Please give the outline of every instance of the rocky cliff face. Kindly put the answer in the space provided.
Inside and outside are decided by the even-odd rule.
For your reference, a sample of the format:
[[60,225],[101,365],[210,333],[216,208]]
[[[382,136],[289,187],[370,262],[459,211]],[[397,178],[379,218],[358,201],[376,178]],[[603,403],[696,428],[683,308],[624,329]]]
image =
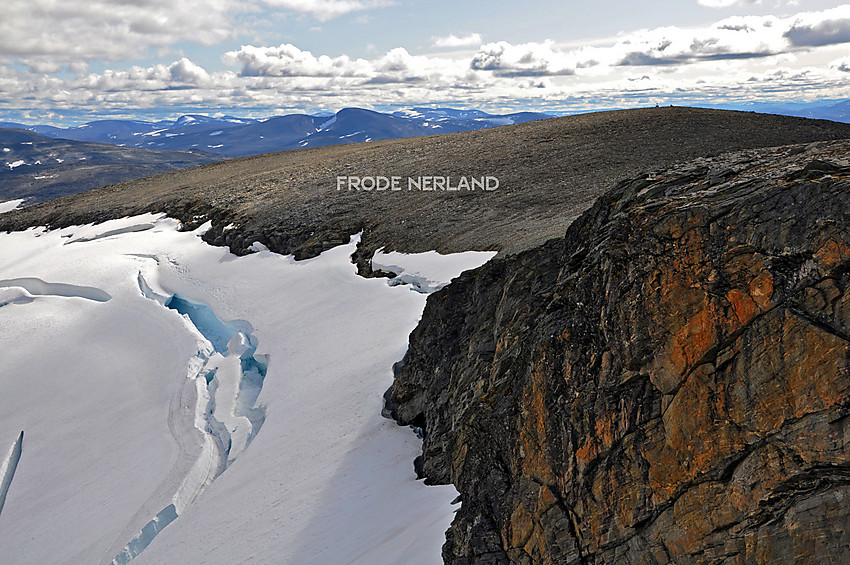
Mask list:
[[557,563],[850,563],[850,153],[850,143],[842,142],[739,153],[708,159],[620,183],[570,227],[565,237],[467,273],[431,297],[389,394],[395,419],[425,429],[422,470],[428,483],[454,483],[462,494],[462,506],[448,534],[442,557],[448,564]]

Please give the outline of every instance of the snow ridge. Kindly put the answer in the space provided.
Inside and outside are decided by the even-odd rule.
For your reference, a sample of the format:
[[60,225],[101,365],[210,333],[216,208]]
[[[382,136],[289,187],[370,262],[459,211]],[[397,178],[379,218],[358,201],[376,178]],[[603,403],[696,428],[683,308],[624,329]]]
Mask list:
[[22,430],[12,446],[9,453],[0,467],[0,497],[0,514],[2,511],[10,485],[16,471],[17,466],[21,456],[24,432]]
[[20,287],[27,291],[30,295],[41,296],[77,297],[99,302],[106,302],[111,299],[111,295],[100,289],[93,287],[83,286],[61,283],[50,283],[34,277],[23,277],[14,279],[0,280],[0,288]]

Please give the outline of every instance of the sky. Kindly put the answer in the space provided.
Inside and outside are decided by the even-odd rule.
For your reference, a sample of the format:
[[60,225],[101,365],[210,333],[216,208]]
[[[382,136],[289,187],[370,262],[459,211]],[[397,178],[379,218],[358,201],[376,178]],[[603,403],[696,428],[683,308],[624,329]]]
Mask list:
[[106,118],[167,119],[190,113],[259,117],[300,112],[326,113],[353,106],[385,111],[416,106],[476,108],[496,113],[536,111],[564,114],[580,111],[664,104],[734,107],[850,99],[850,3],[822,0],[595,0],[520,2],[510,1],[306,0],[5,0],[0,17],[0,120],[68,125]]

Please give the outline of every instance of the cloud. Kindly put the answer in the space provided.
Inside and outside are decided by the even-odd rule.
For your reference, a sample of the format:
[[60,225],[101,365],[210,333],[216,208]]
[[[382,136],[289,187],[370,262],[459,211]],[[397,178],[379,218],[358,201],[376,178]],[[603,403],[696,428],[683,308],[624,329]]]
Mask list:
[[0,20],[0,55],[19,57],[28,63],[27,58],[43,61],[49,58],[56,64],[75,62],[94,59],[111,60],[124,60],[139,57],[147,48],[172,45],[189,37],[201,45],[213,45],[233,36],[231,16],[239,7],[237,0],[183,0],[176,2],[161,0],[139,0],[132,2],[117,2],[109,0],[91,0],[84,2],[58,2],[54,0],[6,0]]
[[168,65],[160,64],[147,67],[133,66],[126,70],[107,70],[99,74],[90,74],[67,85],[75,91],[88,90],[94,92],[100,92],[165,91],[175,89],[181,89],[207,87],[224,84],[221,73],[215,78],[203,68],[185,57]]
[[453,34],[445,37],[432,37],[432,46],[440,48],[452,48],[477,47],[482,44],[482,36],[477,33],[472,33],[463,37],[459,37]]
[[781,36],[784,28],[776,18],[769,16],[745,16],[725,19],[707,28],[692,30],[680,28],[660,28],[638,32],[621,39],[612,49],[612,53],[620,52],[622,56],[615,64],[623,66],[675,65],[717,60],[753,59],[780,54],[789,51],[789,43]]
[[240,74],[244,76],[311,77],[369,76],[372,66],[363,59],[352,59],[344,55],[332,58],[326,55],[316,57],[309,51],[304,51],[291,44],[282,44],[277,47],[258,47],[249,45],[243,46],[238,50],[225,53],[222,58],[224,63],[231,66],[241,66]]
[[762,0],[698,0],[698,3],[703,6],[714,8],[724,8],[739,5],[745,5],[760,4]]
[[509,77],[517,77],[571,75],[575,74],[575,61],[565,52],[555,48],[553,42],[549,41],[542,43],[530,43],[515,45],[502,41],[482,45],[471,61],[470,66],[473,70],[484,71],[490,71],[498,76]]
[[850,73],[850,57],[845,57],[833,61],[829,64],[829,68],[837,70],[844,73]]
[[266,5],[283,8],[311,16],[321,21],[326,21],[350,13],[395,5],[391,0],[262,0]]
[[840,7],[822,12],[802,14],[796,18],[792,26],[784,33],[784,37],[788,39],[792,45],[799,47],[816,47],[850,42],[850,5],[845,5]]
[[240,67],[239,74],[244,77],[320,78],[358,79],[376,84],[404,83],[429,77],[438,82],[444,80],[455,80],[465,64],[446,59],[412,55],[404,48],[395,48],[380,57],[370,60],[360,58],[352,59],[345,55],[334,57],[323,55],[316,56],[291,44],[283,44],[276,47],[243,46],[238,50],[225,53],[222,59],[226,65]]
[[542,77],[500,76],[491,71],[470,70],[468,57],[454,61],[413,55],[397,48],[369,62],[368,76],[249,76],[230,71],[210,72],[188,59],[180,59],[168,64],[132,67],[125,70],[109,70],[79,78],[60,78],[0,65],[0,115],[8,119],[15,115],[35,123],[46,120],[38,116],[65,115],[77,122],[108,116],[164,117],[223,108],[239,115],[267,116],[282,109],[289,111],[335,110],[348,106],[372,108],[405,107],[427,104],[469,106],[499,111],[530,110],[561,112],[663,103],[688,104],[738,104],[797,99],[801,97],[850,98],[850,87],[840,64],[822,67],[783,67],[768,63],[755,73],[733,61],[711,61],[677,67],[646,67],[632,71],[622,66],[616,74],[604,74],[612,69],[605,66],[599,76],[576,77],[556,75]]
[[5,0],[0,18],[0,56],[16,57],[44,72],[49,72],[48,60],[56,69],[67,63],[96,60],[115,61],[138,59],[146,55],[148,49],[166,47],[187,41],[206,46],[218,44],[239,35],[238,21],[241,14],[271,9],[298,13],[324,21],[354,12],[360,12],[393,5],[393,0],[92,0],[83,2],[48,0]]
[[[431,104],[564,111],[645,104],[697,101],[723,103],[850,97],[850,59],[826,62],[841,55],[841,50],[826,46],[841,40],[849,6],[834,10],[800,13],[790,17],[750,16],[728,18],[699,28],[667,27],[632,31],[612,40],[578,48],[549,41],[512,44],[504,41],[475,45],[471,53],[459,45],[481,41],[476,35],[443,37],[446,53],[419,54],[402,46],[359,58],[344,54],[321,54],[287,43],[275,46],[245,45],[221,55],[229,70],[218,71],[180,55],[162,63],[130,66],[106,65],[107,70],[91,72],[85,61],[74,54],[57,54],[63,41],[71,41],[69,31],[57,28],[57,44],[40,45],[41,50],[18,57],[0,54],[0,114],[45,115],[53,111],[129,115],[156,111],[170,114],[214,108],[265,116],[280,108],[334,110],[345,106],[386,107]],[[151,8],[146,18],[133,18],[133,5],[126,12],[127,45],[108,59],[113,61],[156,40],[162,45],[181,34],[167,35],[167,24],[184,11],[179,5],[168,9],[170,0],[138,0]],[[69,22],[70,28],[88,30],[76,48],[91,53],[123,39],[107,28],[99,35],[93,25]],[[209,5],[223,15],[230,0],[210,0]],[[301,4],[301,13],[318,8],[318,4]],[[144,29],[151,37],[132,36]],[[0,46],[10,42],[0,33]],[[111,0],[119,11],[124,3]],[[230,33],[225,21],[221,33]]]
[[171,64],[168,68],[169,73],[172,80],[183,83],[200,84],[204,84],[210,82],[210,75],[204,68],[184,57],[178,61]]

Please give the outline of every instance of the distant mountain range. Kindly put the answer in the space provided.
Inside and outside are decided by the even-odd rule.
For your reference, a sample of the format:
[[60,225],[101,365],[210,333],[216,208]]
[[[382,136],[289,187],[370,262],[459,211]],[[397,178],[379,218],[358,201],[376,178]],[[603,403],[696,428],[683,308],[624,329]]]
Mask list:
[[822,119],[845,123],[850,123],[850,100],[836,102],[835,101],[824,103],[819,102],[809,103],[801,103],[760,105],[756,105],[745,107],[735,107],[735,109],[745,109],[756,112],[815,119]]
[[[550,118],[548,114],[525,112],[497,115],[475,110],[417,107],[390,113],[383,113],[357,108],[346,108],[333,115],[295,114],[258,119],[229,116],[213,117],[198,114],[186,115],[175,120],[157,121],[127,120],[100,120],[69,128],[6,122],[0,122],[0,201],[24,198],[28,204],[107,185],[226,159],[297,149],[478,130]],[[745,109],[757,112],[828,120],[850,123],[850,101],[777,105],[751,105]]]
[[552,117],[544,114],[526,112],[504,115],[495,115],[476,110],[414,108],[389,114],[348,107],[331,116],[297,114],[260,119],[187,115],[172,121],[102,120],[68,128],[7,122],[0,122],[0,202],[22,198],[29,204],[112,184],[227,159],[295,149],[468,131],[520,123]]
[[27,130],[0,128],[0,201],[23,199],[29,204],[112,184],[219,161],[222,156],[196,151],[155,151],[143,149],[115,147],[111,145],[54,138]]
[[460,132],[520,123],[552,117],[546,114],[525,112],[503,115],[495,115],[476,110],[417,108],[386,114],[358,108],[346,108],[333,115],[317,115],[295,114],[259,119],[241,118],[229,116],[213,117],[202,115],[187,115],[173,121],[101,120],[70,128],[12,123],[0,123],[0,127],[25,129],[51,138],[110,144],[125,147],[178,151],[202,151],[230,157],[246,156],[302,148]]

